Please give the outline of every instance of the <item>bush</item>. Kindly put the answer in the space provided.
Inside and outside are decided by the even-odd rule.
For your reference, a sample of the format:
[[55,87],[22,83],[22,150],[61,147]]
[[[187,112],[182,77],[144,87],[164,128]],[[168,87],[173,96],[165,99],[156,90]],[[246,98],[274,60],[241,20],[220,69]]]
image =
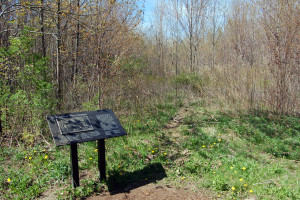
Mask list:
[[47,58],[43,58],[38,54],[32,52],[31,48],[34,42],[34,37],[27,32],[29,31],[25,31],[18,37],[10,38],[10,46],[7,48],[1,48],[0,51],[0,71],[3,78],[1,78],[0,83],[1,88],[0,95],[1,119],[5,134],[11,133],[18,138],[22,138],[31,143],[45,126],[45,115],[52,112],[55,107],[56,102],[54,95],[53,85],[51,81],[50,72],[49,68],[47,66]]
[[199,75],[194,73],[191,74],[187,73],[181,73],[175,78],[173,82],[174,84],[178,84],[182,86],[190,88],[195,91],[201,93],[202,91],[203,86],[204,82],[203,78]]

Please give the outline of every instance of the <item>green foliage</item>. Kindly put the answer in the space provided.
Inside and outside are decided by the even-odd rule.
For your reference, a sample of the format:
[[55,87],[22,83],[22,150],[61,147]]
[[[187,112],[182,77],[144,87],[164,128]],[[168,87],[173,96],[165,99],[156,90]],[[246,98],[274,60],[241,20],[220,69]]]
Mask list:
[[[221,198],[228,199],[244,199],[255,195],[261,199],[287,199],[285,198],[297,199],[300,195],[296,188],[297,183],[295,175],[296,165],[293,160],[299,160],[299,132],[298,130],[299,118],[290,116],[270,116],[266,113],[242,113],[238,114],[218,113],[213,113],[202,110],[201,114],[190,113],[184,118],[181,130],[185,136],[182,140],[180,152],[186,152],[183,156],[184,165],[176,165],[174,171],[180,171],[182,176],[190,182],[198,182],[200,187],[206,187],[216,192]],[[290,161],[286,159],[294,159]]]
[[[121,184],[120,187],[137,182],[142,182],[146,183],[153,182],[165,176],[161,162],[167,162],[168,151],[164,149],[160,149],[158,141],[162,141],[162,135],[159,131],[169,120],[175,113],[179,107],[169,103],[162,105],[158,105],[158,112],[148,113],[142,118],[135,116],[132,118],[121,118],[121,121],[130,137],[122,137],[106,140],[107,158],[107,171],[109,179],[105,184],[100,182],[98,178],[99,174],[97,167],[98,159],[98,152],[96,142],[90,142],[79,144],[78,148],[80,173],[86,172],[93,175],[86,179],[81,179],[81,186],[73,190],[71,186],[69,151],[69,147],[57,148],[54,150],[48,150],[38,146],[29,149],[24,147],[14,148],[8,148],[2,147],[0,153],[0,192],[5,199],[13,196],[20,199],[25,198],[37,198],[46,188],[54,185],[59,187],[64,186],[59,188],[57,194],[59,199],[68,199],[72,197],[83,197],[88,196],[94,193],[103,192],[105,185],[112,189],[115,187],[114,180]],[[159,177],[153,176],[153,172],[162,173]],[[14,164],[13,168],[7,167]],[[148,159],[153,156],[153,160]],[[21,174],[24,174],[21,179]]]
[[[50,151],[37,146],[29,150],[25,148],[2,148],[0,152],[0,191],[5,199],[12,196],[16,198],[30,198],[37,197],[51,185],[63,188],[57,190],[58,199],[81,198],[106,191],[121,190],[131,185],[143,185],[163,180],[169,184],[184,187],[194,185],[199,188],[207,188],[214,197],[220,195],[221,199],[244,199],[254,197],[261,199],[299,199],[298,167],[294,160],[299,161],[299,118],[291,116],[274,116],[267,113],[256,112],[252,113],[228,113],[207,111],[196,104],[191,104],[189,111],[185,115],[179,127],[171,128],[164,128],[178,110],[180,105],[168,102],[147,110],[143,116],[137,115],[125,116],[120,119],[129,136],[114,138],[106,140],[107,176],[107,182],[99,182],[98,178],[99,174],[97,167],[97,146],[95,142],[79,144],[79,164],[80,174],[87,175],[81,181],[81,186],[73,190],[71,184],[69,157],[69,148],[65,147]],[[172,136],[172,131],[181,136]],[[15,167],[9,169],[8,164]]]
[[[34,40],[34,36],[30,34],[26,30],[18,37],[14,37],[10,38],[10,46],[7,48],[0,48],[0,63],[4,70],[1,70],[3,77],[0,81],[1,88],[0,97],[0,105],[2,112],[1,119],[5,128],[19,134],[15,134],[23,137],[30,142],[34,141],[35,136],[39,134],[45,123],[44,117],[46,113],[51,113],[55,106],[56,101],[54,100],[53,89],[53,85],[51,82],[51,73],[47,65],[47,59],[31,51]],[[13,120],[14,124],[10,124]]]
[[193,73],[192,74],[188,73],[182,73],[178,75],[173,81],[174,84],[178,84],[187,87],[189,86],[190,87],[194,90],[198,92],[201,92],[205,82],[204,78],[197,74]]
[[123,73],[125,73],[131,76],[133,76],[136,72],[140,72],[144,70],[146,65],[147,67],[148,65],[148,64],[146,60],[141,57],[130,57],[128,58],[123,58],[119,60],[115,61],[120,65],[120,67]]
[[37,198],[49,185],[50,180],[58,184],[69,176],[70,172],[69,162],[69,158],[62,155],[68,153],[64,148],[61,153],[59,150],[53,151],[49,151],[45,149],[41,149],[38,146],[33,148],[29,149],[21,147],[15,149],[11,152],[12,149],[8,148],[1,148],[1,152],[0,157],[4,159],[0,166],[0,174],[1,172],[0,181],[0,193],[2,194],[1,198],[8,199],[28,199]]
[[216,119],[221,121],[219,125],[221,129],[226,129],[228,128],[234,130],[235,133],[249,142],[261,145],[261,148],[267,153],[272,154],[277,157],[284,157],[290,159],[300,160],[299,154],[298,150],[300,146],[300,130],[299,125],[300,121],[298,117],[292,116],[286,116],[282,115],[278,116],[269,115],[268,113],[256,112],[251,113],[241,113],[238,120],[230,115],[224,113],[220,113],[219,118]]
[[101,93],[101,91],[99,91],[91,100],[83,103],[82,106],[83,110],[95,110],[99,109],[99,100]]

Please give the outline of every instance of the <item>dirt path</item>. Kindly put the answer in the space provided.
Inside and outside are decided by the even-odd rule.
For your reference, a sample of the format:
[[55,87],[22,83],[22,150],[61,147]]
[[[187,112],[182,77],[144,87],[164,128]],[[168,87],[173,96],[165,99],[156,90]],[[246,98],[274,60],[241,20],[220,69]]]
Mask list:
[[203,192],[198,192],[198,193],[191,191],[186,188],[187,189],[179,189],[168,185],[164,185],[156,184],[151,183],[151,184],[146,185],[129,191],[111,195],[112,194],[106,193],[97,196],[93,196],[86,199],[91,200],[200,200],[213,199],[208,197],[208,195]]
[[[200,200],[213,199],[211,194],[208,190],[196,191],[198,192],[192,190],[191,187],[179,188],[171,185],[162,179],[154,183],[152,182],[148,184],[134,185],[128,185],[126,188],[119,191],[114,191],[110,192],[106,191],[98,195],[94,195],[84,199],[89,200],[145,200]],[[184,140],[184,137],[180,133],[181,125],[186,115],[196,112],[192,107],[184,106],[178,112],[170,121],[164,128],[165,133],[173,140]],[[45,191],[41,197],[41,199],[56,199],[53,193],[53,189],[48,189],[50,190]],[[179,153],[183,152],[176,152]]]
[[[126,199],[133,200],[199,200],[214,199],[210,194],[209,196],[209,191],[199,191],[197,192],[193,191],[189,188],[177,188],[173,186],[168,185],[162,180],[155,183],[151,183],[138,187],[132,187],[130,190],[130,187],[120,192],[116,191],[113,193],[106,192],[101,194],[97,196],[88,197],[87,200],[128,200]],[[187,114],[194,112],[191,107],[182,107],[178,112],[173,118],[165,127],[165,131],[171,139],[178,139],[183,137],[180,133],[180,126],[183,120]]]

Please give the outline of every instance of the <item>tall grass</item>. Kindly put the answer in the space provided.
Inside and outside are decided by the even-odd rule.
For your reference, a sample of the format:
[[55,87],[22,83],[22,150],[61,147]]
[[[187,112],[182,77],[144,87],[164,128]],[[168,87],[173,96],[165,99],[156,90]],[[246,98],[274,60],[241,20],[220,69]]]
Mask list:
[[[200,73],[204,80],[202,91],[202,96],[207,104],[213,105],[223,110],[229,109],[234,110],[252,110],[275,111],[275,107],[274,91],[276,88],[276,82],[271,72],[267,66],[259,66],[247,67],[243,66],[239,67],[233,66],[218,66],[214,68],[203,67]],[[299,84],[290,85],[295,92],[290,94],[291,95],[290,99],[295,99],[299,98]],[[299,102],[295,101],[290,101],[290,107],[294,108],[289,112],[294,114],[299,113]]]

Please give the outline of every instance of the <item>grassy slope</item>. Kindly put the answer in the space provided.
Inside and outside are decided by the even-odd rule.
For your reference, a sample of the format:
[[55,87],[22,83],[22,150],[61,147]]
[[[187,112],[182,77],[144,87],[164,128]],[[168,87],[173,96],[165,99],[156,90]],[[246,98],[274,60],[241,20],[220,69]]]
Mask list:
[[130,135],[123,137],[106,140],[108,181],[100,184],[97,179],[97,153],[95,141],[79,145],[80,173],[87,176],[80,181],[82,186],[73,191],[70,185],[69,147],[48,148],[37,146],[30,148],[26,147],[14,148],[1,148],[0,159],[0,193],[3,198],[15,197],[20,199],[36,197],[52,185],[57,189],[57,194],[60,198],[74,195],[80,197],[109,190],[113,190],[135,185],[142,185],[160,180],[164,183],[195,189],[207,188],[214,197],[224,199],[243,198],[252,196],[261,199],[300,199],[299,168],[299,159],[300,128],[299,118],[287,116],[278,117],[263,113],[221,113],[206,110],[197,103],[190,104],[186,113],[179,126],[169,129],[163,128],[181,107],[171,104],[158,105],[156,109],[149,110],[146,115],[141,117],[133,116],[120,119]]

